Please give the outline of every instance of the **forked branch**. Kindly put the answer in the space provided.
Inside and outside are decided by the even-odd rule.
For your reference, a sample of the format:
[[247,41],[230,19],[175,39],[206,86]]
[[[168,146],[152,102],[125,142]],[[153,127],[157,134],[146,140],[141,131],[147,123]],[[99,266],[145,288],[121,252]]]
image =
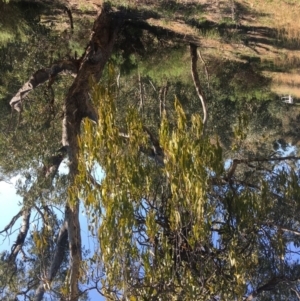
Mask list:
[[10,228],[11,230],[17,220],[22,216],[23,210],[20,210],[11,220],[7,226],[5,226],[5,228],[1,231],[0,232],[1,235],[3,232],[7,232]]
[[49,88],[52,83],[54,78],[59,74],[69,74],[73,75],[77,74],[78,68],[79,65],[77,61],[73,60],[65,60],[52,65],[51,67],[41,69],[35,72],[30,78],[19,90],[15,96],[11,99],[10,104],[12,108],[19,112],[22,110],[22,104],[27,95],[34,89],[38,86],[44,83],[49,79]]

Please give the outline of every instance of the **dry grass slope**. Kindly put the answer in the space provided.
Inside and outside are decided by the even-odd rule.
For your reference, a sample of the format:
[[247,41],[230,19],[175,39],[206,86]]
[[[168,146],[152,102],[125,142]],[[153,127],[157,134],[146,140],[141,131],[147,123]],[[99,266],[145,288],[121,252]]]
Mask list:
[[[175,31],[181,34],[188,34],[197,37],[201,42],[203,54],[208,57],[216,57],[221,60],[243,60],[247,58],[259,58],[266,73],[273,81],[272,87],[274,92],[280,94],[290,94],[300,99],[299,79],[300,57],[300,24],[298,20],[300,12],[300,0],[110,0],[114,6],[123,6],[134,9],[155,11],[160,18],[148,19],[149,23]],[[99,7],[104,0],[68,0],[69,6],[81,10],[85,7]]]

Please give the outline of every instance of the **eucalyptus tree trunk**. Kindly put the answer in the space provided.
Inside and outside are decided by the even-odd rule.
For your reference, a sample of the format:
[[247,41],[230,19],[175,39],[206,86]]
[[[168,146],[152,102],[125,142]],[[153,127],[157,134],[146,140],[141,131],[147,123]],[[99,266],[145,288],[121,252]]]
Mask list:
[[[69,159],[69,176],[70,194],[65,206],[65,220],[57,239],[56,251],[53,257],[51,265],[44,279],[41,279],[40,283],[35,293],[35,300],[38,301],[42,300],[46,289],[50,289],[51,282],[57,273],[64,257],[64,246],[68,238],[70,258],[69,275],[67,283],[68,296],[65,296],[68,301],[75,301],[79,299],[78,282],[80,274],[81,254],[81,240],[79,216],[79,200],[76,193],[75,182],[78,171],[78,154],[79,150],[78,139],[82,119],[86,117],[91,119],[97,123],[98,119],[97,111],[90,102],[90,95],[89,97],[91,79],[98,83],[106,63],[110,57],[112,52],[113,46],[122,18],[120,15],[111,13],[109,6],[103,5],[94,23],[91,37],[87,47],[83,55],[80,59],[65,61],[55,64],[49,68],[44,68],[36,71],[17,93],[10,102],[11,107],[21,113],[22,111],[22,104],[26,96],[36,87],[49,80],[48,86],[52,85],[54,77],[60,73],[70,73],[74,76],[77,75],[66,96],[63,109],[64,113],[62,125],[62,139],[63,149],[67,151]],[[20,236],[21,246],[28,231],[30,212],[30,208],[23,213],[24,224],[21,230],[25,235]]]
[[[70,186],[74,187],[76,176],[78,173],[78,150],[79,152],[78,137],[80,134],[80,125],[83,118],[87,117],[96,122],[98,121],[97,110],[91,105],[89,94],[90,88],[89,83],[92,77],[98,83],[106,63],[111,55],[115,39],[119,26],[119,21],[113,18],[108,8],[104,6],[101,11],[94,24],[93,31],[90,41],[81,62],[77,76],[69,90],[65,101],[64,108],[63,131],[62,144],[67,149],[70,162],[69,169]],[[81,243],[79,213],[79,200],[74,193],[70,195],[65,207],[65,218],[68,230],[70,261],[70,265],[68,287],[69,294],[68,301],[74,301],[78,300],[78,281],[80,272],[81,254]]]

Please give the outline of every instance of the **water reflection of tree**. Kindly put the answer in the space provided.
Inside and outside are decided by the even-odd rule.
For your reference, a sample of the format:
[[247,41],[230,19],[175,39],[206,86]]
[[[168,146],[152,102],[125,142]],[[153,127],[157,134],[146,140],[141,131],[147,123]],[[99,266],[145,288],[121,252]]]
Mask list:
[[[83,283],[93,281],[96,286],[101,279],[92,277],[94,270],[84,270],[92,273],[86,276],[79,265],[81,252],[78,215],[78,197],[83,192],[85,203],[95,210],[91,215],[91,229],[95,229],[103,208],[108,214],[100,229],[102,254],[107,260],[96,256],[89,261],[99,265],[105,274],[103,293],[114,298],[126,291],[130,299],[180,296],[184,299],[228,297],[241,296],[245,287],[245,271],[251,271],[252,278],[248,281],[255,290],[247,293],[249,300],[260,292],[274,291],[282,283],[292,282],[299,273],[281,259],[290,240],[297,243],[296,209],[292,205],[297,202],[298,182],[294,172],[278,174],[274,162],[299,158],[281,158],[269,153],[268,136],[263,143],[262,130],[267,134],[278,119],[268,111],[273,99],[268,89],[269,80],[261,75],[259,62],[222,61],[207,54],[205,58],[209,73],[209,87],[203,65],[201,71],[202,87],[207,98],[210,118],[204,132],[198,114],[202,109],[193,84],[190,67],[191,59],[184,43],[191,42],[191,37],[158,27],[151,26],[133,11],[121,10],[102,15],[95,24],[98,29],[104,27],[113,37],[109,39],[96,30],[82,57],[75,55],[68,58],[75,69],[80,65],[77,78],[66,81],[58,80],[62,92],[73,82],[62,110],[63,96],[55,100],[56,108],[46,107],[35,98],[26,99],[34,103],[25,108],[18,126],[18,135],[13,135],[8,144],[10,148],[10,165],[3,159],[2,166],[7,174],[28,168],[35,169],[36,192],[23,186],[24,206],[18,216],[23,215],[24,225],[20,234],[28,233],[28,212],[34,208],[44,225],[35,231],[29,243],[33,254],[47,254],[42,277],[34,258],[25,257],[31,264],[29,283],[24,282],[26,273],[23,263],[15,260],[18,273],[6,266],[16,257],[5,254],[1,263],[10,276],[3,283],[12,275],[12,289],[3,292],[13,295],[19,293],[15,284],[22,278],[22,286],[28,286],[26,293],[32,294],[35,288],[37,298],[41,298],[58,272],[67,279],[65,284],[59,277],[52,293],[61,296],[71,294],[71,299],[77,299],[79,274]],[[68,200],[65,204],[66,195],[61,183],[67,184],[61,177],[51,177],[55,186],[53,204],[65,207],[65,219],[63,223],[56,220],[54,211],[45,206],[44,199],[51,196],[43,186],[49,184],[46,177],[56,170],[67,152],[70,160],[71,187]],[[77,166],[80,124],[83,117],[88,117],[97,123],[101,131],[93,130],[94,125],[86,123],[84,130],[87,139],[82,146],[86,153],[79,173]],[[110,56],[115,32],[115,24],[110,17],[129,17],[120,39],[116,41],[119,51]],[[234,148],[231,157],[236,158],[227,172],[223,171],[222,150],[217,143],[216,132],[225,149]],[[89,167],[98,159],[105,170],[106,186],[96,182]],[[60,118],[64,114],[64,146],[58,150],[58,129],[52,125]],[[69,274],[63,265],[66,260],[66,228],[68,228],[71,261]],[[128,240],[131,227],[139,239],[140,248],[135,248],[134,241]],[[25,238],[21,236],[15,243],[13,253],[24,246]],[[16,93],[12,106],[16,109],[25,100]],[[62,70],[55,67],[49,79],[49,89],[54,79]],[[219,234],[220,244],[217,248],[212,241],[212,231]],[[88,74],[94,75],[98,82],[102,71],[103,84],[99,86]],[[23,156],[19,165],[13,163],[16,148],[18,157]],[[55,114],[46,122],[42,117],[53,110]],[[143,273],[131,275],[131,269],[135,271],[138,265]],[[50,265],[49,256],[52,249],[57,249]],[[104,63],[110,57],[112,64],[104,70]],[[90,103],[91,97],[97,105],[98,111]],[[35,143],[44,134],[42,145]],[[1,144],[7,143],[6,136],[2,135]],[[34,133],[29,141],[26,131]],[[291,237],[284,236],[283,232],[294,233]],[[51,69],[39,69],[45,75]],[[107,50],[105,59],[101,55],[103,49]],[[49,215],[55,226],[48,224]],[[33,76],[39,85],[44,82]],[[157,269],[162,272],[150,277]],[[59,41],[59,37],[52,37],[51,41]],[[137,256],[143,247],[144,254]],[[287,219],[279,219],[282,213]],[[74,38],[72,45],[78,47]],[[178,99],[174,105],[175,94]]]

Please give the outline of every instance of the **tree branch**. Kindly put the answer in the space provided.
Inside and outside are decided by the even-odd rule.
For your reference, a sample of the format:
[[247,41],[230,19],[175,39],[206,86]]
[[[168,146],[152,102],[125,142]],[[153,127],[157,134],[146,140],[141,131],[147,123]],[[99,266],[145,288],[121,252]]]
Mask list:
[[23,209],[21,210],[14,216],[6,227],[1,231],[0,232],[1,235],[3,232],[7,232],[9,229],[13,227],[15,223],[22,215]]
[[[114,43],[123,19],[118,18],[114,19],[112,14],[109,13],[109,7],[104,5],[93,26],[93,32],[88,46],[82,58],[81,64],[79,68],[78,74],[69,90],[68,94],[65,100],[64,108],[63,131],[62,144],[68,149],[69,161],[69,173],[70,185],[76,190],[74,183],[78,170],[78,154],[79,150],[78,137],[80,134],[80,127],[82,119],[87,117],[97,122],[98,118],[97,112],[91,103],[89,95],[90,89],[90,79],[93,78],[95,82],[99,81],[106,63],[111,55]],[[68,299],[74,301],[78,300],[79,293],[78,288],[78,281],[80,272],[81,256],[81,240],[79,216],[79,200],[74,194],[71,198],[71,193],[65,208],[65,219],[68,229],[70,264],[68,284],[69,294]]]
[[71,32],[73,33],[74,26],[73,23],[73,19],[71,9],[66,6],[65,5],[64,10],[68,15],[70,22]]
[[77,74],[78,68],[78,61],[72,60],[62,61],[57,63],[53,65],[49,68],[44,68],[37,71],[30,77],[29,81],[24,84],[19,90],[15,96],[11,99],[10,104],[12,108],[19,112],[22,110],[22,104],[26,96],[34,89],[38,86],[49,80],[49,84],[51,87],[51,81],[59,74],[65,74],[69,73],[73,74]]
[[143,126],[143,130],[148,134],[150,141],[152,145],[152,147],[154,154],[158,160],[159,162],[163,162],[165,154],[164,155],[164,151],[160,145],[159,141],[151,132],[146,126]]
[[286,228],[276,224],[276,222],[274,223],[270,222],[265,225],[269,226],[276,227],[279,231],[288,232],[298,236],[300,236],[300,231],[295,230]]
[[230,180],[234,174],[235,171],[239,163],[240,164],[248,164],[251,162],[265,162],[276,161],[295,160],[300,160],[300,157],[294,156],[287,156],[285,157],[279,157],[263,158],[259,158],[241,159],[234,159],[232,162],[232,164],[227,174],[227,179]]
[[168,82],[166,82],[166,85],[162,87],[161,88],[159,92],[158,99],[159,97],[160,105],[160,116],[161,118],[164,112],[166,115],[166,97],[168,90],[169,86],[168,88]]
[[203,125],[205,126],[207,119],[207,108],[206,101],[200,82],[197,70],[197,62],[198,58],[197,53],[197,46],[193,44],[190,44],[191,64],[191,70],[195,88],[198,96],[201,102],[202,107],[203,111]]
[[138,72],[138,76],[139,90],[140,97],[139,110],[140,111],[142,112],[142,117],[144,113],[144,100],[143,85],[141,78],[140,72]]
[[[53,156],[49,159],[49,163],[47,167],[44,167],[42,174],[39,177],[34,185],[30,189],[25,197],[23,201],[24,205],[23,209],[13,218],[9,225],[12,225],[12,222],[15,222],[17,218],[21,211],[22,219],[22,224],[18,235],[16,240],[11,249],[11,253],[9,257],[9,261],[14,261],[22,247],[26,238],[29,228],[31,212],[33,206],[35,206],[34,202],[38,197],[38,195],[34,195],[34,200],[33,202],[28,204],[28,200],[27,198],[30,194],[34,194],[36,189],[40,189],[41,188],[40,184],[44,185],[46,184],[51,185],[54,177],[58,170],[59,166],[63,159],[63,154],[60,154]],[[45,183],[45,180],[50,181]],[[37,207],[35,208],[39,211]]]
[[197,50],[198,57],[200,58],[203,63],[207,79],[207,86],[209,90],[210,88],[210,83],[209,85],[210,79],[209,74],[206,62],[205,61],[203,58],[200,50]]
[[271,291],[277,288],[278,285],[285,282],[286,283],[293,282],[297,280],[298,279],[292,280],[285,277],[273,277],[273,278],[269,280],[266,284],[259,287],[251,293],[248,297],[244,298],[245,301],[250,301],[255,300],[255,298],[265,291]]
[[299,292],[295,289],[291,288],[291,289],[296,295],[298,299],[299,300],[300,300],[300,296]]
[[60,229],[57,240],[56,245],[56,249],[49,269],[46,278],[41,279],[40,283],[37,289],[36,290],[34,299],[35,301],[39,301],[43,300],[43,297],[45,292],[45,288],[49,289],[52,281],[55,277],[65,257],[66,252],[67,248],[68,233],[67,224],[68,223],[64,222]]
[[18,253],[22,247],[26,237],[29,229],[29,225],[31,213],[31,208],[27,208],[22,210],[22,225],[20,229],[19,233],[15,242],[11,249],[11,253],[9,257],[9,261],[14,261],[18,254]]

